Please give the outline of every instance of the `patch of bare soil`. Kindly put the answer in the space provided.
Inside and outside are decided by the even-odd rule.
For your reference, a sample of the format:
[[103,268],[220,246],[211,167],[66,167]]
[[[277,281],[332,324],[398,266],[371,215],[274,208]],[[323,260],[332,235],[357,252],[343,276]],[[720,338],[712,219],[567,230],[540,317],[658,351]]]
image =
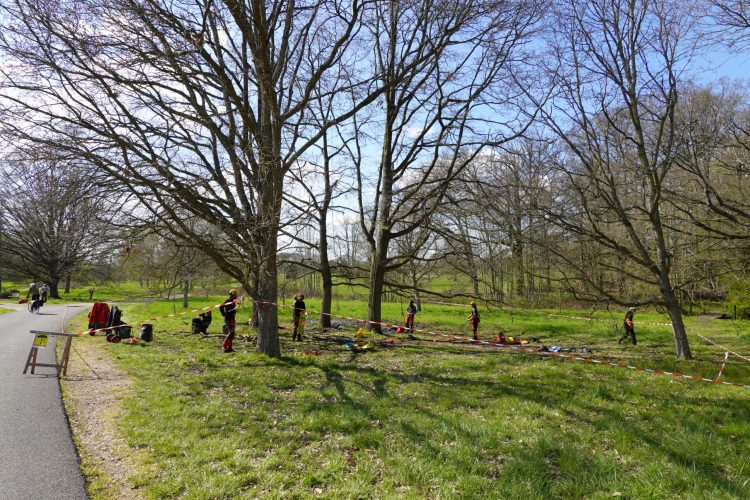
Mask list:
[[93,479],[97,490],[102,489],[103,498],[138,499],[145,498],[144,494],[133,487],[129,479],[136,469],[136,452],[129,447],[118,431],[118,421],[122,422],[122,398],[132,393],[132,383],[114,365],[109,355],[100,343],[92,342],[78,342],[74,339],[67,376],[62,379],[63,395],[72,430],[78,445],[84,468],[96,477],[88,477],[89,482]]

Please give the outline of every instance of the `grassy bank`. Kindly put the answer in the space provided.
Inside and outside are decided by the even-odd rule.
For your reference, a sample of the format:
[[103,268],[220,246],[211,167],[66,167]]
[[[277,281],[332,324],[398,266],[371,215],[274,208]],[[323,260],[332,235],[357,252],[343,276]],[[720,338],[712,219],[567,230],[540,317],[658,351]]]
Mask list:
[[[269,496],[308,496],[505,497],[512,496],[661,497],[665,496],[739,498],[750,496],[750,424],[747,420],[750,390],[704,383],[518,353],[500,353],[492,348],[437,342],[441,338],[418,334],[418,340],[396,338],[395,345],[357,354],[341,345],[353,336],[353,329],[322,333],[311,324],[305,343],[291,343],[289,330],[282,330],[283,357],[276,361],[252,353],[252,345],[238,341],[234,355],[220,354],[220,338],[202,339],[180,335],[189,331],[189,316],[157,322],[154,343],[143,346],[103,344],[115,363],[133,382],[133,395],[124,396],[120,430],[139,462],[129,481],[149,497],[223,498]],[[548,317],[546,312],[482,311],[481,332],[486,339],[501,329],[526,336],[540,336],[545,345],[592,348],[594,357],[715,377],[723,357],[722,351],[693,339],[694,362],[675,361],[669,328],[643,325],[644,321],[665,321],[659,314],[637,315],[638,347],[614,343],[620,313],[597,313],[603,323]],[[690,318],[689,327],[743,353],[750,351],[749,323]],[[416,319],[427,328],[453,333],[466,332],[468,309],[428,304]],[[174,304],[125,305],[126,321],[174,312]],[[750,383],[750,364],[733,359],[723,376],[732,381]],[[334,303],[335,314],[364,317],[366,303]],[[402,318],[401,304],[385,304],[384,318],[396,321]],[[282,310],[281,324],[288,327],[289,310]],[[218,314],[209,332],[221,331]],[[102,337],[86,337],[79,342],[103,342]],[[242,308],[239,320],[247,319],[250,310]],[[320,350],[320,356],[302,354],[307,350]],[[213,303],[210,296],[196,305]],[[246,325],[238,333],[251,333]],[[581,311],[561,311],[575,316]],[[385,337],[370,336],[377,343]]]

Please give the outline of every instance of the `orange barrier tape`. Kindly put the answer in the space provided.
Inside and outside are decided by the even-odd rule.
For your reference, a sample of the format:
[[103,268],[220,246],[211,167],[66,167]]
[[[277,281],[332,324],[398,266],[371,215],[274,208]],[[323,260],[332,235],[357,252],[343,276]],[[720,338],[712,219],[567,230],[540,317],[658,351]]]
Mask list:
[[[621,368],[657,375],[663,375],[694,380],[750,389],[750,385],[728,382],[694,375],[635,366],[619,363],[559,353],[537,351],[531,348],[513,345],[509,345],[483,340],[476,340],[465,337],[421,329],[414,329],[415,332],[441,336],[451,339],[459,340],[467,343],[495,347],[506,350],[511,350],[545,356]],[[404,326],[383,322],[377,322],[354,317],[343,316],[320,312],[312,310],[311,312],[339,318],[390,327]],[[254,301],[258,303],[277,307],[288,307],[294,310],[293,306],[285,306],[270,302]]]
[[[573,316],[562,315],[560,314],[548,313],[547,316],[558,317],[570,319],[582,320],[587,321],[605,322],[607,323],[618,322],[618,319],[610,319],[612,320],[597,318],[592,318]],[[640,322],[639,320],[638,324],[644,325],[667,326],[672,326],[672,323],[660,322]]]
[[[717,347],[747,362],[750,362],[750,358],[742,355],[717,343],[710,339],[698,333],[690,332],[708,343]],[[562,315],[549,313],[547,316],[559,317],[563,318],[581,320],[603,322],[609,323],[618,321],[616,320],[608,320],[597,318],[590,318]],[[647,325],[666,326],[672,327],[672,323],[644,322],[639,322],[639,324]]]
[[724,370],[728,359],[729,354],[728,350],[725,354],[724,360],[721,367],[719,372],[716,378],[714,379],[718,382]]
[[130,323],[126,323],[116,326],[94,329],[90,329],[77,333],[76,336],[81,336],[87,333],[93,333],[103,331],[111,330],[125,326],[133,327],[137,325],[140,325],[169,318],[181,316],[187,314],[197,313],[225,305],[239,302],[236,298],[235,300],[208,306],[201,308],[184,311],[180,313],[175,313],[159,317],[151,317],[145,320],[137,321]]
[[702,335],[697,333],[694,334],[699,337],[708,343],[715,346],[720,348],[727,352],[748,362],[750,362],[750,358],[746,357],[735,352],[721,345]]

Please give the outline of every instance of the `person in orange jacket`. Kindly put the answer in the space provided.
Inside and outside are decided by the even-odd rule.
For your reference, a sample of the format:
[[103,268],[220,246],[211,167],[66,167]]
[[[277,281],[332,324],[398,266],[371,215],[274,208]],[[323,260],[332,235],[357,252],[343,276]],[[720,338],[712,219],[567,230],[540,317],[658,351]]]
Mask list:
[[618,344],[630,337],[633,345],[637,345],[636,336],[634,330],[634,322],[633,320],[635,312],[635,308],[630,308],[627,312],[624,319],[624,326],[625,332],[623,336],[618,339]]

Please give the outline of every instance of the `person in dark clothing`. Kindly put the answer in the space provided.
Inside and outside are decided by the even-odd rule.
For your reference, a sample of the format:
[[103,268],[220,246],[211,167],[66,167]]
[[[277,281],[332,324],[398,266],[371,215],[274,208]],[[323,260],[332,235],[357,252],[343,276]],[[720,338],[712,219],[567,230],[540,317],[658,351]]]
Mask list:
[[304,294],[295,295],[295,301],[293,307],[293,321],[294,327],[292,340],[302,341],[302,333],[304,330],[304,322],[306,318],[306,308],[304,300]]
[[228,298],[225,301],[219,308],[225,323],[223,328],[225,336],[223,343],[223,352],[228,353],[233,352],[233,340],[235,336],[236,324],[236,313],[238,305],[237,300],[237,291],[234,289],[230,289]]
[[29,289],[26,296],[27,300],[30,297],[32,301],[39,300],[40,296],[39,288],[38,287],[35,283],[31,283],[29,287]]
[[207,330],[211,323],[212,319],[211,311],[210,310],[199,314],[198,318],[193,318],[192,323],[192,333],[195,334],[207,335]]
[[627,312],[624,319],[624,326],[625,332],[622,337],[618,339],[618,344],[625,340],[630,336],[632,340],[632,344],[635,345],[637,344],[636,337],[634,330],[634,324],[633,319],[635,312],[635,308],[630,308]]
[[407,315],[406,318],[406,329],[410,334],[415,332],[415,315],[417,312],[417,308],[414,302],[414,300],[410,300],[409,304],[406,310]]
[[49,286],[45,283],[44,283],[40,291],[41,295],[41,299],[42,303],[46,303],[50,290]]
[[473,334],[473,339],[478,341],[478,328],[480,321],[480,316],[477,307],[476,302],[472,301],[471,304],[471,314],[467,319],[470,323],[472,328]]

